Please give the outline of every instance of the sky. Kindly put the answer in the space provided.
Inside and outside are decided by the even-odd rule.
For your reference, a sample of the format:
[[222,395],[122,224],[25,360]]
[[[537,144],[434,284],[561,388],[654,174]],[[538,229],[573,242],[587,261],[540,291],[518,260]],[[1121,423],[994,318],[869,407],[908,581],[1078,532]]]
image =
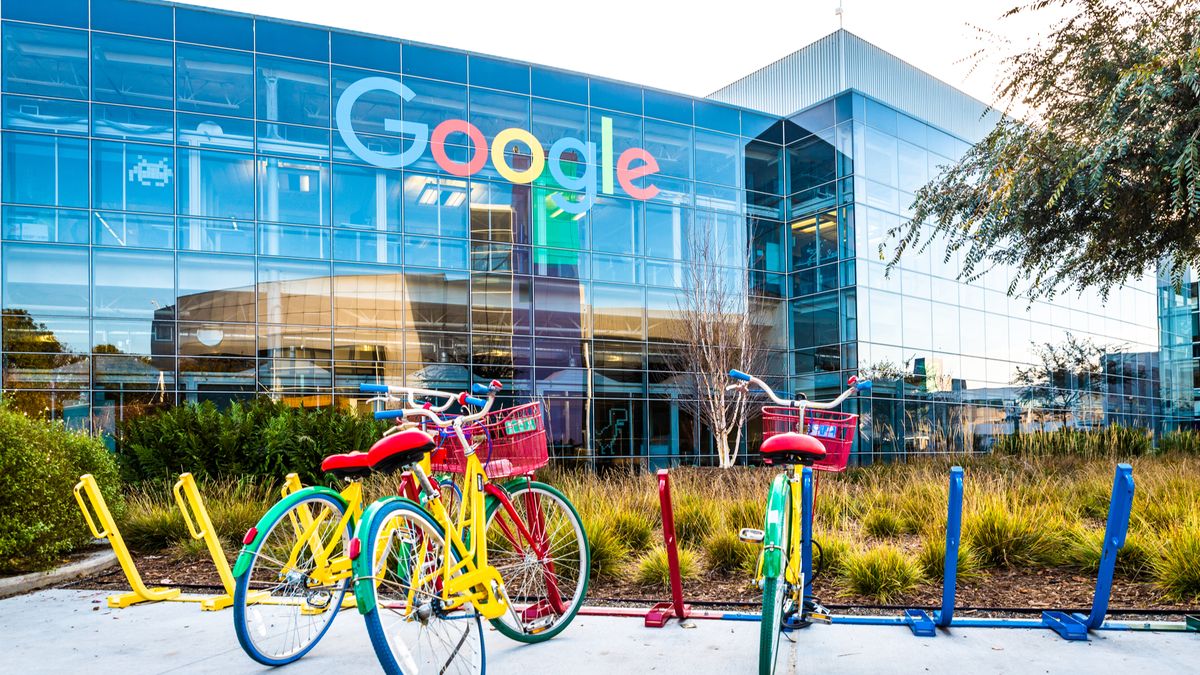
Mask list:
[[[742,0],[735,2],[692,3],[675,0],[454,0],[403,0],[383,3],[376,0],[183,0],[183,4],[193,4],[385,35],[568,69],[702,97],[838,29],[837,0]],[[979,99],[991,103],[1004,55],[1045,33],[1052,16],[999,18],[1020,0],[912,0],[843,0],[844,28]]]

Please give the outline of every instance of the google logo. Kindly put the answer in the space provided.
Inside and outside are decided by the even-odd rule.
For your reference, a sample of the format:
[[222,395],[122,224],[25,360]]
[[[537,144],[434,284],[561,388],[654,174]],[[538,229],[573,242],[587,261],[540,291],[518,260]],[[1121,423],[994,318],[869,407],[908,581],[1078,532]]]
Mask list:
[[[550,196],[555,206],[570,214],[584,214],[595,201],[597,190],[596,144],[572,137],[565,137],[552,144],[548,153],[530,132],[515,127],[502,130],[488,143],[482,132],[470,122],[460,119],[447,119],[430,130],[426,124],[391,118],[383,120],[386,131],[411,137],[412,141],[408,148],[397,154],[379,153],[366,147],[353,129],[351,113],[356,102],[367,92],[380,90],[394,93],[407,102],[416,96],[411,89],[399,81],[383,77],[367,77],[354,82],[340,95],[335,112],[336,127],[344,142],[363,161],[381,168],[400,168],[410,165],[423,155],[428,148],[439,167],[451,175],[466,177],[479,173],[490,158],[495,169],[504,179],[517,184],[530,184],[539,178],[547,167],[559,187],[584,193],[582,200],[570,200],[560,192]],[[614,172],[612,122],[610,117],[601,117],[599,188],[605,194],[614,194],[614,179],[629,196],[642,200],[654,198],[660,190],[652,184],[639,188],[633,181],[657,173],[659,169],[656,159],[644,148],[628,148],[616,159]],[[446,142],[453,135],[466,136],[470,150],[470,158],[465,162],[452,159],[447,155]],[[505,151],[514,144],[529,150],[530,166],[519,169],[512,167]],[[582,164],[582,175],[571,175],[562,167],[565,160]]]

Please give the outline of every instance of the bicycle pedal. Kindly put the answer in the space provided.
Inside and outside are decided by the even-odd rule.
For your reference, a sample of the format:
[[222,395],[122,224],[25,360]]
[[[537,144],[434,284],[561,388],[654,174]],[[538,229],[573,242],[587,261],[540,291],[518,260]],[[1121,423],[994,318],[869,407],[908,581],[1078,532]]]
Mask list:
[[741,541],[746,543],[761,544],[764,539],[764,533],[762,529],[747,528],[743,528],[738,532],[738,537]]
[[808,613],[805,618],[810,621],[825,624],[832,624],[832,617],[826,613],[817,613]]

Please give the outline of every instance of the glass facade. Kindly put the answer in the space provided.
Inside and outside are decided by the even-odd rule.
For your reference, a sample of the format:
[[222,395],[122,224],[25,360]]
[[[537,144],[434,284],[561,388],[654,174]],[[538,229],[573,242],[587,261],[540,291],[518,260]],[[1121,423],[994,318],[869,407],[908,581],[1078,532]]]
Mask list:
[[353,404],[359,382],[377,381],[460,390],[471,380],[500,378],[513,397],[543,399],[556,457],[598,462],[710,461],[712,440],[678,402],[682,391],[671,371],[686,261],[697,237],[712,237],[751,254],[722,260],[732,279],[750,271],[750,301],[773,320],[768,340],[778,385],[826,397],[852,373],[893,364],[905,373],[862,403],[861,458],[986,445],[991,436],[1046,424],[1019,404],[1013,371],[1033,361],[1030,342],[1060,342],[1069,333],[1121,348],[1105,359],[1106,387],[1091,408],[1069,411],[1078,426],[1112,420],[1160,427],[1155,286],[1130,286],[1109,297],[1029,304],[1007,297],[1007,274],[995,269],[974,283],[958,283],[956,261],[932,252],[907,257],[889,278],[876,252],[886,230],[902,221],[914,190],[968,143],[853,91],[786,118],[558,70],[383,38],[139,0],[65,0],[58,4],[5,0],[0,95],[0,301],[3,311],[3,396],[25,409],[110,431],[119,419],[157,406],[267,394],[300,404]]

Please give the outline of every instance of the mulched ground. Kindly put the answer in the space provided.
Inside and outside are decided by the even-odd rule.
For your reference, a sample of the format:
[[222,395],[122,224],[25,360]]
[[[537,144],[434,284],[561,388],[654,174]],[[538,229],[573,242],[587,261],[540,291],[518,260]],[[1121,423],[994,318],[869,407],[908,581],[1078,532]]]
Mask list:
[[[973,611],[961,608],[989,608],[984,614],[991,616],[1016,616],[1020,613],[1000,611],[996,608],[1022,608],[1084,610],[1091,606],[1096,577],[1066,571],[1030,568],[993,570],[981,578],[959,583],[956,596],[957,611],[968,616]],[[221,588],[215,569],[209,559],[183,559],[170,555],[136,555],[135,559],[144,582],[149,586],[178,586],[189,592],[215,592]],[[683,585],[685,602],[701,602],[707,606],[752,612],[756,612],[761,595],[749,585],[749,575],[707,574]],[[669,597],[667,589],[645,586],[621,579],[604,578],[591,581],[588,603],[618,606],[646,606]],[[1110,601],[1110,609],[1157,609],[1200,614],[1200,607],[1164,601],[1153,583],[1133,581],[1117,578]],[[883,611],[884,607],[873,599],[846,594],[829,574],[814,581],[815,596],[840,613],[866,613]],[[888,602],[888,608],[936,608],[940,606],[942,589],[939,583],[921,585],[911,593]],[[118,566],[106,572],[69,584],[69,588],[124,590],[130,586]],[[1179,614],[1155,615],[1160,619],[1180,620]],[[231,563],[236,559],[236,552],[226,553]],[[1148,620],[1156,617],[1138,616]]]

